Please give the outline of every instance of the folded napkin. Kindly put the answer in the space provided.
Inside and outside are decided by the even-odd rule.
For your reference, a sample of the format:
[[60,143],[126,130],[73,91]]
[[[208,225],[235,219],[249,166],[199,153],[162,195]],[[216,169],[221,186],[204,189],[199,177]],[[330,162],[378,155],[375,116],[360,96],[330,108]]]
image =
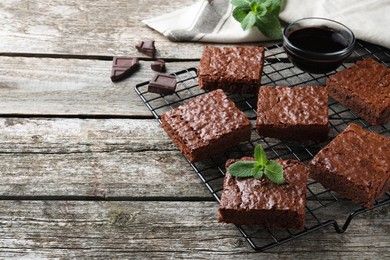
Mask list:
[[[233,8],[229,0],[200,0],[193,5],[158,17],[141,21],[150,27],[160,32],[170,40],[175,41],[195,41],[225,43],[232,43],[255,42],[269,40],[256,28],[252,28],[246,31],[242,29],[240,23],[235,20],[231,14]],[[289,23],[301,18],[308,17],[322,17],[332,19],[341,22],[350,28],[354,33],[357,38],[369,42],[390,48],[390,35],[388,27],[390,24],[390,0],[367,0],[363,1],[351,0],[284,0],[282,3],[282,8],[279,16],[281,20]]]

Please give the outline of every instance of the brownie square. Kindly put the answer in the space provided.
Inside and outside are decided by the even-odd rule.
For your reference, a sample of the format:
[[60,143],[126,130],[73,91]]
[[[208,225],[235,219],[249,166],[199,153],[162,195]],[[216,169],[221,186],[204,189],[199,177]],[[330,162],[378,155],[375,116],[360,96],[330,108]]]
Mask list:
[[312,178],[320,182],[323,186],[332,190],[360,205],[367,208],[371,208],[376,200],[381,197],[384,193],[390,189],[390,139],[384,136],[364,130],[363,128],[355,124],[350,124],[346,129],[332,140],[329,144],[316,154],[309,164],[310,172]]
[[[308,170],[304,164],[294,160],[277,160],[282,166],[284,173],[285,183],[281,185],[275,184],[264,177],[260,179],[250,178],[242,178],[231,176],[228,171],[228,166],[238,160],[228,160],[226,164],[226,171],[220,203],[218,221],[243,225],[257,225],[269,228],[280,228],[303,229],[305,220],[306,190],[306,185]],[[245,157],[240,160],[253,160],[255,158]]]
[[233,101],[226,96],[222,90],[215,90],[189,101],[182,105],[161,115],[162,125],[163,128],[171,138],[178,148],[186,157],[189,161],[193,162],[201,160],[224,151],[235,146],[241,142],[250,140],[251,134],[251,129],[252,125],[243,112],[236,107]]
[[333,75],[327,79],[327,84],[330,97],[331,96],[340,103],[374,126],[375,125],[384,124],[390,121],[390,69],[384,65],[370,58],[358,61],[355,65],[354,65]]
[[246,46],[224,47],[205,46],[202,55],[198,69],[198,76],[199,88],[207,90],[222,89],[226,92],[235,93],[257,93],[258,89],[260,85],[264,62],[264,48],[256,46]]
[[328,96],[326,87],[322,86],[304,86],[299,87],[277,86],[262,86],[259,91],[258,97],[257,112],[256,128],[259,134],[263,136],[289,140],[315,140],[320,141],[326,139],[329,131],[328,121]]

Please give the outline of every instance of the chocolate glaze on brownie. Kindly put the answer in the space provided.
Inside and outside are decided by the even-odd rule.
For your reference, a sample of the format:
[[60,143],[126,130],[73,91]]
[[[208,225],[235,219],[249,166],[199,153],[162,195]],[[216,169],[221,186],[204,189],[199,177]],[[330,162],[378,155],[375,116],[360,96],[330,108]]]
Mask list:
[[[304,227],[305,215],[307,168],[304,164],[294,160],[276,160],[282,165],[285,179],[285,183],[281,185],[273,183],[264,177],[260,179],[248,178],[240,178],[231,176],[228,171],[225,176],[219,211],[219,216],[218,221],[243,225],[257,225],[271,228],[282,227],[280,228],[303,229]],[[238,160],[228,160],[226,164],[226,169],[228,169],[229,165]],[[245,157],[240,160],[253,160],[255,158]]]
[[316,180],[326,187],[334,191],[360,205],[368,208],[372,207],[376,199],[380,198],[384,193],[390,189],[390,139],[384,136],[364,130],[363,128],[355,124],[351,124],[340,134],[333,139],[330,143],[314,156],[309,165],[312,178]]
[[222,90],[217,90],[204,94],[180,106],[161,115],[162,126],[182,153],[192,162],[204,159],[233,147],[239,143],[250,139],[251,133],[251,123],[247,118],[224,93]]
[[300,87],[276,86],[262,86],[259,91],[258,97],[257,112],[256,129],[260,135],[270,137],[289,140],[326,140],[329,131],[328,122],[328,96],[326,87],[322,86],[305,86]]
[[263,70],[264,58],[264,48],[256,46],[247,46],[225,47],[221,48],[212,46],[205,46],[202,55],[198,69],[198,77],[199,87],[207,90],[222,89],[226,92],[243,93],[257,93],[261,80],[261,75]]
[[384,124],[390,121],[390,69],[384,65],[368,57],[367,59],[359,61],[353,66],[339,72],[327,79],[327,85],[329,89],[329,95],[343,105],[349,108],[353,112],[373,125]]

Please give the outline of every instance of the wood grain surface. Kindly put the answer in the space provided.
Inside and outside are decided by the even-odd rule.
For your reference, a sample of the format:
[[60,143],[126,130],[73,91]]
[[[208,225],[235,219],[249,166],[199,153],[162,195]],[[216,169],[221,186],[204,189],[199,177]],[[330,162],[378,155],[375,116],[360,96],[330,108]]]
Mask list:
[[346,234],[337,234],[330,227],[261,253],[254,252],[233,225],[216,223],[217,204],[213,202],[159,201],[122,201],[118,202],[74,201],[11,201],[0,201],[0,249],[3,257],[52,258],[68,259],[73,258],[128,258],[151,259],[181,258],[204,259],[297,259],[346,259],[362,258],[385,259],[390,257],[388,236],[390,215],[388,210],[384,209],[367,214],[364,218],[358,219]]
[[[386,206],[355,217],[346,233],[337,234],[331,226],[261,253],[254,252],[235,226],[216,222],[218,205],[185,159],[158,124],[134,90],[135,85],[150,80],[154,73],[150,68],[151,59],[135,50],[135,44],[142,40],[152,39],[156,40],[157,58],[166,59],[168,73],[198,66],[204,43],[170,42],[157,32],[147,27],[140,21],[193,4],[198,0],[165,1],[136,0],[53,0],[1,0],[0,8],[0,259],[278,259],[390,259],[390,206]],[[130,78],[118,83],[112,83],[110,77],[112,58],[118,55],[139,57],[141,66]],[[321,213],[327,218],[339,214],[340,207],[328,207]],[[342,200],[343,211],[348,212],[356,207]],[[275,64],[280,69],[287,64]]]

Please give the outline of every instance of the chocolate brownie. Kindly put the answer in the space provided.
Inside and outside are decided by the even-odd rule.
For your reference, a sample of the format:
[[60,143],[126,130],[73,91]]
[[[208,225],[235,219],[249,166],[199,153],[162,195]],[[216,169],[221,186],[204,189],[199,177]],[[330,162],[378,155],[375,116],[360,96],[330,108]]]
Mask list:
[[322,140],[326,139],[329,131],[328,122],[328,96],[326,87],[322,86],[304,86],[299,87],[277,86],[262,86],[259,91],[258,97],[257,112],[256,128],[259,134],[263,136],[289,140]]
[[349,108],[353,112],[373,125],[385,124],[390,121],[390,69],[384,65],[370,58],[359,61],[354,65],[333,75],[327,79],[327,84],[330,97],[331,96],[341,104]]
[[372,207],[376,199],[380,198],[384,193],[390,189],[390,139],[384,136],[364,130],[363,128],[355,124],[350,124],[346,129],[332,140],[329,144],[316,154],[309,164],[311,177],[316,180],[326,187],[334,191],[358,204],[368,208]]
[[198,69],[198,79],[199,87],[206,90],[222,89],[226,92],[235,93],[257,93],[260,84],[264,61],[264,48],[256,46],[245,46],[225,47],[221,48],[212,46],[205,46],[202,55]]
[[238,109],[233,102],[226,96],[222,90],[214,90],[189,101],[184,104],[161,115],[162,126],[182,153],[186,156],[189,161],[195,162],[224,151],[235,146],[241,142],[250,140],[251,134],[251,129],[252,125],[243,112]]
[[[282,227],[281,228],[304,229],[305,214],[306,194],[307,168],[304,164],[294,160],[277,160],[282,166],[284,173],[285,183],[281,185],[276,184],[263,177],[262,179],[233,177],[228,173],[228,166],[238,160],[227,160],[226,167],[227,170],[224,181],[219,210],[218,222],[223,222],[244,225],[257,225],[270,228]],[[255,158],[245,157],[240,160],[253,160]]]

